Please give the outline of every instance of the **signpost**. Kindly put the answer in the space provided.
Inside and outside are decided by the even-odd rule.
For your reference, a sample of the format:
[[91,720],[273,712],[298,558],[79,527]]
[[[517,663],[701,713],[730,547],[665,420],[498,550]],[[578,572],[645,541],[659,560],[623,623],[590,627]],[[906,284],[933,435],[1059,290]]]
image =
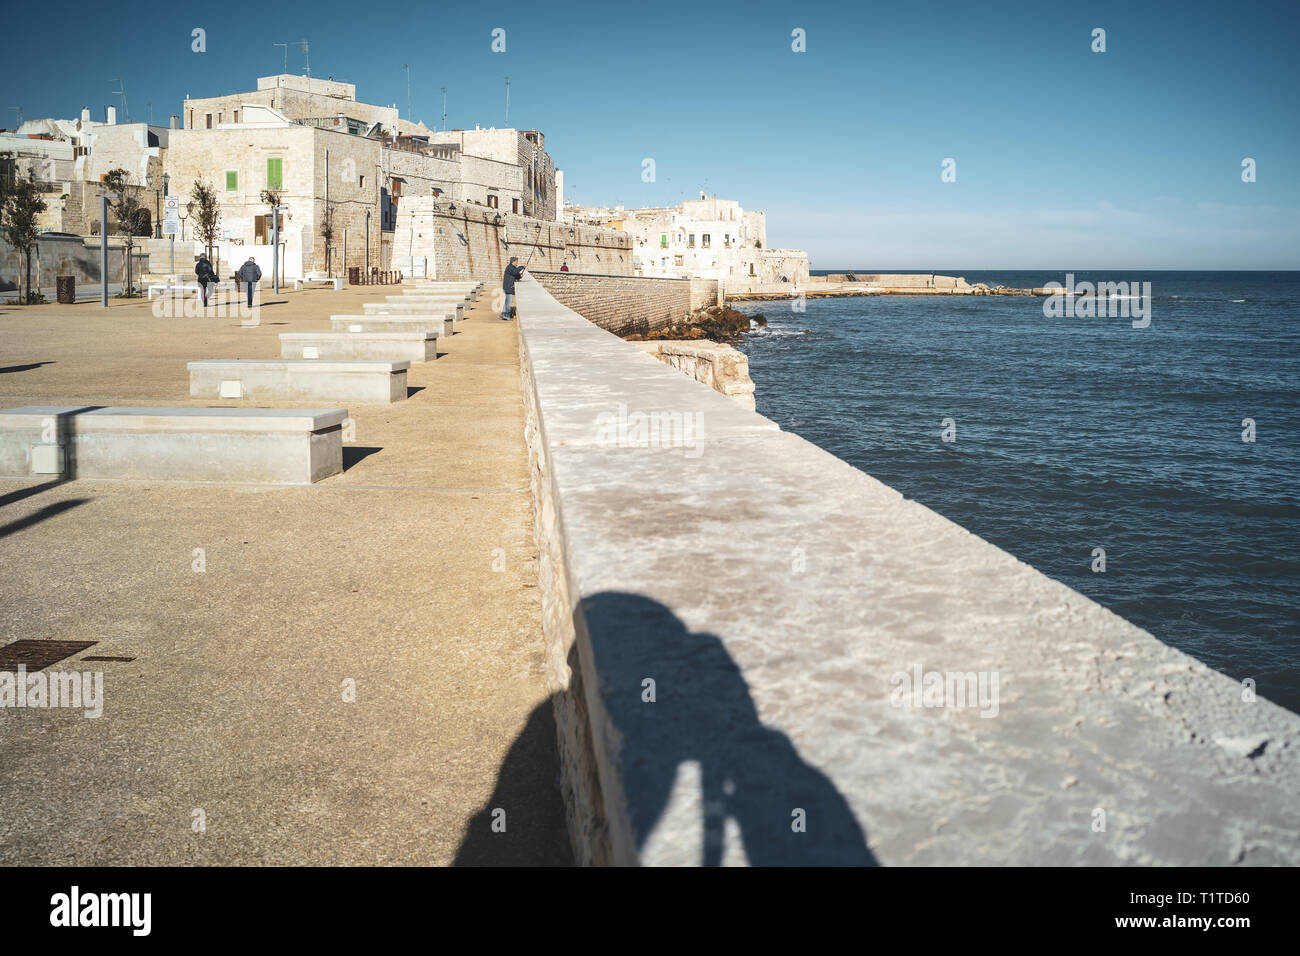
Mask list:
[[179,207],[179,197],[173,196],[167,196],[164,203],[163,234],[169,237],[170,243],[170,273],[175,277],[175,265],[174,250],[175,236],[180,230]]

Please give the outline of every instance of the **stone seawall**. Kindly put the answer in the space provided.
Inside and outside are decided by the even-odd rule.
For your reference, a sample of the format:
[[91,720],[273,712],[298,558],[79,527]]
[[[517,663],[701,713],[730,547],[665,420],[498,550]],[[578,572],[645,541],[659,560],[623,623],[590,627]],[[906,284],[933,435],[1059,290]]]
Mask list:
[[755,386],[749,374],[747,355],[730,346],[706,340],[686,341],[660,340],[633,343],[648,354],[688,375],[693,379],[731,398],[743,407],[751,410],[755,409]]
[[519,330],[548,675],[557,721],[570,834],[579,862],[601,864],[1231,865],[1300,863],[1300,719],[869,476],[593,325],[528,278],[520,284]]
[[601,328],[619,335],[647,332],[685,321],[694,310],[696,302],[707,302],[709,295],[702,280],[553,272],[530,268],[530,272],[555,299]]
[[412,260],[424,266],[427,277],[443,280],[474,280],[484,282],[491,289],[499,289],[504,269],[512,255],[536,271],[558,270],[566,261],[571,271],[630,276],[632,266],[631,237],[621,231],[533,219],[481,206],[425,197],[411,197],[401,200],[393,238],[393,269],[403,268],[407,275],[418,276],[419,270],[404,268]]

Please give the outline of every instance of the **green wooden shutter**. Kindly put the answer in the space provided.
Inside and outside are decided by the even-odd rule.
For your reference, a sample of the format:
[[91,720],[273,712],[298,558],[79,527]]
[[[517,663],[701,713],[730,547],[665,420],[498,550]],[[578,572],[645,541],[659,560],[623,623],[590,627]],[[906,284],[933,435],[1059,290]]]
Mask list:
[[282,189],[283,177],[282,159],[279,158],[267,159],[267,189],[276,190]]
[[236,191],[238,187],[237,183],[238,179],[237,171],[226,171],[226,191]]

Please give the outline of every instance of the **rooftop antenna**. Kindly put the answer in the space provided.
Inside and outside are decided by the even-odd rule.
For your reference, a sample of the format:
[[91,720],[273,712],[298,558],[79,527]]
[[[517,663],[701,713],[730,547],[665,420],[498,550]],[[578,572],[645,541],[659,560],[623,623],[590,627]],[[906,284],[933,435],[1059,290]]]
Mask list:
[[510,79],[507,74],[505,78],[506,94],[505,124],[508,129],[509,104],[510,100]]
[[309,78],[311,77],[310,69],[309,44],[307,39],[303,39],[299,41],[291,41],[291,45],[299,45],[303,48],[305,60],[305,76]]
[[152,106],[151,102],[146,104],[148,110],[149,120],[148,125],[153,126],[152,113]]
[[447,88],[443,86],[441,89],[443,101],[442,118],[442,125],[443,131],[446,131],[446,104]]
[[119,88],[110,92],[122,96],[122,102],[124,118],[124,122],[129,123],[129,110],[127,104],[127,99],[122,78],[115,78]]
[[18,128],[22,126],[23,122],[23,110],[19,105],[14,107],[9,107],[9,109],[16,112],[16,121],[17,125],[15,128],[15,133]]
[[278,47],[284,47],[284,62],[283,73],[287,75],[287,50],[289,45],[288,41],[283,43],[274,41],[273,46]]
[[407,94],[408,104],[407,115],[408,123],[411,122],[411,73],[409,64],[403,64],[402,67],[407,73]]

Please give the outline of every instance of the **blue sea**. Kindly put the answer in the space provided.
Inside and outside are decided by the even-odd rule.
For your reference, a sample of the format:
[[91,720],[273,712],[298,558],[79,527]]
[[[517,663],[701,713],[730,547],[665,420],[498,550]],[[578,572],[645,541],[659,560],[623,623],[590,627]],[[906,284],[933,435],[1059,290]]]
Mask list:
[[[1077,273],[1074,280],[1151,282],[1150,327],[1133,329],[1131,318],[1045,317],[1041,297],[870,297],[807,300],[803,313],[782,301],[740,303],[737,309],[766,315],[769,324],[742,342],[757,389],[758,411],[1148,630],[1157,637],[1237,679],[1253,678],[1261,695],[1300,712],[1300,272]],[[1065,272],[935,272],[1025,289],[1065,281]],[[953,419],[956,441],[943,442],[944,419]],[[1105,573],[1093,571],[1097,547],[1105,550]],[[1254,442],[1243,441],[1244,419],[1254,422]]]

